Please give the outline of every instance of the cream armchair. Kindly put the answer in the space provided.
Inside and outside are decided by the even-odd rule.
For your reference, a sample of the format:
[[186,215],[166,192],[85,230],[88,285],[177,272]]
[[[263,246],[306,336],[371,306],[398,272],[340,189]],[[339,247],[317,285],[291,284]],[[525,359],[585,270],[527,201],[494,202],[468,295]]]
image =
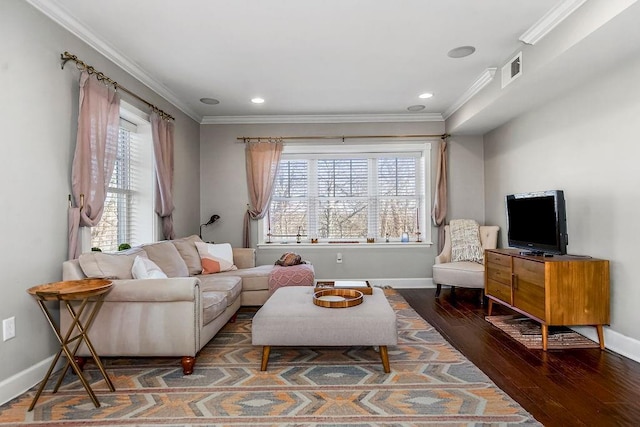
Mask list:
[[[451,292],[452,298],[455,298],[455,287],[475,288],[482,289],[481,302],[484,297],[484,265],[475,262],[465,261],[451,262],[451,238],[449,224],[445,228],[445,243],[442,251],[435,259],[435,264],[433,267],[433,281],[437,287],[435,296],[439,297],[442,285],[447,285],[451,287]],[[479,226],[480,239],[483,249],[495,249],[497,245],[499,226]]]

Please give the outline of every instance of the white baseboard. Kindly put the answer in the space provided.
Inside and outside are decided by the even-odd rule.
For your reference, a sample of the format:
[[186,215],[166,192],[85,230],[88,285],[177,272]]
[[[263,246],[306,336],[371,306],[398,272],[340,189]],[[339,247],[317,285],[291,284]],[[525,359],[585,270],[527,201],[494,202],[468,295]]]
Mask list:
[[[605,347],[609,350],[633,360],[640,363],[640,341],[621,334],[608,327],[604,327],[604,337]],[[594,341],[598,342],[597,332],[595,327],[587,326],[578,326],[570,328]]]
[[[393,288],[401,289],[418,288],[434,288],[435,286],[431,278],[386,278],[382,279],[367,279],[371,286],[381,287],[382,286],[390,286]],[[357,280],[353,279],[315,278],[319,281],[351,280]]]
[[[0,382],[0,405],[1,405],[22,394],[40,382],[44,377],[54,357],[53,355],[38,363]],[[54,371],[57,371],[63,367],[64,363],[64,358],[61,357]]]

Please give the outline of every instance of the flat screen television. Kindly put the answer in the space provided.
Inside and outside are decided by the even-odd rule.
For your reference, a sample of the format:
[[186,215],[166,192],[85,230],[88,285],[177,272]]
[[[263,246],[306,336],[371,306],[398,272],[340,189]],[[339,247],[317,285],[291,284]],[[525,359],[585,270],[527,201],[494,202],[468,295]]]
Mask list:
[[566,211],[563,191],[559,190],[546,191],[506,195],[506,202],[508,233],[508,246],[525,249],[536,254],[566,254],[568,240],[566,222]]

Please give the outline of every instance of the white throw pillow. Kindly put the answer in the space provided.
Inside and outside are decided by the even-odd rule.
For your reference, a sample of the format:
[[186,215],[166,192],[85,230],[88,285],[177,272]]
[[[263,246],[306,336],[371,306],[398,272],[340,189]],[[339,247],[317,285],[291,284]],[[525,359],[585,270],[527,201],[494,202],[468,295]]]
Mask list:
[[132,269],[132,275],[134,279],[150,279],[167,278],[167,275],[161,270],[159,266],[149,259],[145,257],[141,256],[137,256],[134,261]]
[[219,244],[212,244],[196,241],[195,244],[200,256],[202,265],[202,274],[211,274],[226,271],[237,270],[237,267],[233,263],[233,251],[231,246],[229,243]]

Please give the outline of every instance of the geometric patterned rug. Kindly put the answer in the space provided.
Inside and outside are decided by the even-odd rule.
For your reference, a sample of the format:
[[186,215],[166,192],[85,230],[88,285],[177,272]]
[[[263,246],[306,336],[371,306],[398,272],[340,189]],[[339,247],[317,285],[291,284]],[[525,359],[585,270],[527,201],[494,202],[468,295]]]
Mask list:
[[[486,316],[485,319],[520,343],[531,349],[543,349],[541,327],[539,323],[535,321],[520,315],[503,315],[501,316]],[[590,348],[599,348],[599,344],[572,330],[563,326],[548,326],[548,349]]]
[[55,381],[51,380],[32,412],[26,412],[35,392],[35,388],[0,407],[0,425],[117,426],[148,426],[155,425],[188,426],[217,425],[364,426],[445,425],[540,425],[537,421],[454,348],[431,326],[418,315],[396,291],[385,289],[386,294],[397,315],[399,344],[388,348],[391,373],[385,374],[378,354],[372,347],[272,347],[268,371],[260,372],[261,348],[251,346],[251,319],[256,310],[249,308],[241,309],[237,321],[226,325],[199,354],[193,375],[183,376],[178,358],[103,358],[104,364],[117,390],[110,393],[94,364],[86,363],[85,372],[102,406],[96,409],[75,376],[68,374],[57,394],[50,393]]

